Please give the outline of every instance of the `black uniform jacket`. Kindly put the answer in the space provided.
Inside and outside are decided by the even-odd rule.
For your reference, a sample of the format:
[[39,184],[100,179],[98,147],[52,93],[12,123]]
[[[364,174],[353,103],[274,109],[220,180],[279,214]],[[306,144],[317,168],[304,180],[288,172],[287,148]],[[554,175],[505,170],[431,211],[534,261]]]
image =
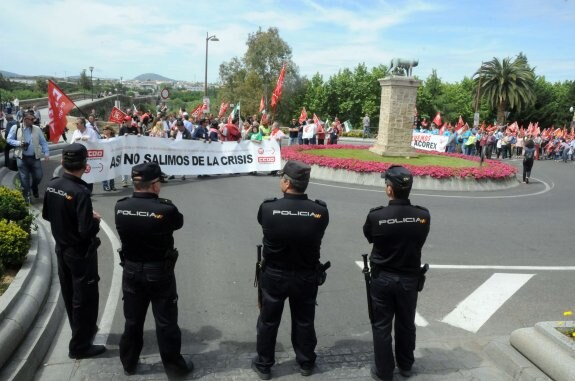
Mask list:
[[79,249],[86,248],[90,243],[92,238],[97,235],[99,228],[99,221],[93,218],[93,209],[91,199],[91,193],[84,181],[78,177],[65,173],[62,177],[58,177],[51,179],[47,186],[44,197],[43,206],[42,217],[51,223],[51,229],[57,245],[61,247],[76,247]]
[[426,208],[412,205],[409,200],[390,200],[388,207],[381,206],[370,210],[363,228],[363,232],[369,243],[373,243],[373,248],[371,253],[370,262],[381,270],[404,275],[419,275],[421,263],[421,250],[426,240],[430,227],[430,213]]
[[286,193],[283,198],[266,200],[260,206],[257,217],[263,231],[263,256],[268,266],[279,268],[293,270],[314,269],[320,259],[320,248],[322,239],[329,222],[329,214],[325,203],[321,200],[311,201],[305,194],[297,195]]
[[159,198],[156,193],[134,192],[132,196],[120,199],[115,205],[115,223],[122,245],[123,254],[126,259],[138,262],[161,261],[165,259],[166,250],[174,248],[173,231],[180,229],[183,225],[183,216],[170,200]]

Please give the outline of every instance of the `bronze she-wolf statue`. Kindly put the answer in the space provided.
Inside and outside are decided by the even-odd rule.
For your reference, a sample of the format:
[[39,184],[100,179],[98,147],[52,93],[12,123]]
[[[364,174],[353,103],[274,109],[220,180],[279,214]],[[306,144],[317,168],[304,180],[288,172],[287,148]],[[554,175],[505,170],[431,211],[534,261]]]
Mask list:
[[389,72],[395,75],[406,76],[412,76],[412,68],[418,66],[418,60],[411,60],[400,58],[395,58],[391,60]]

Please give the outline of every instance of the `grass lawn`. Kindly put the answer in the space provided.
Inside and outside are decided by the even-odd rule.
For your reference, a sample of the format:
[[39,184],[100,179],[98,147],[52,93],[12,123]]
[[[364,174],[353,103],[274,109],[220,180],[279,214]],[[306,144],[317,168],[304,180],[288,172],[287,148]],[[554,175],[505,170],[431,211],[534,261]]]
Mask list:
[[315,150],[306,150],[304,154],[346,159],[354,159],[362,161],[383,162],[398,164],[408,164],[416,166],[436,166],[457,168],[470,167],[479,167],[479,162],[446,156],[421,154],[416,158],[412,158],[408,159],[403,157],[383,157],[373,153],[368,150],[358,149],[323,149]]

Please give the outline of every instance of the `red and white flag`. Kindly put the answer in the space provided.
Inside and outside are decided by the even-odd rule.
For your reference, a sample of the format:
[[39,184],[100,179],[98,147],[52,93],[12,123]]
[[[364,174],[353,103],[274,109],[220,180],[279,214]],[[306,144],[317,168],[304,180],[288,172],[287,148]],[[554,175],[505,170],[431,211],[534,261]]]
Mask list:
[[222,102],[220,107],[218,115],[218,119],[220,119],[224,114],[227,110],[229,106],[229,102]]
[[[464,123],[461,114],[457,123],[456,128],[459,129],[462,127],[463,127]],[[435,123],[435,118],[434,121]],[[439,113],[438,114],[439,116]],[[437,119],[437,116],[436,117]],[[441,121],[441,118],[440,119]]]
[[259,112],[261,113],[265,111],[265,103],[264,98],[262,95],[259,108]]
[[303,107],[301,111],[299,119],[299,123],[303,123],[303,121],[307,120],[307,113],[305,109],[305,107]]
[[443,124],[442,121],[441,117],[440,112],[437,112],[437,113],[434,119],[433,118],[433,123],[438,127],[439,127]]
[[315,113],[313,115],[313,120],[317,127],[318,126],[319,128],[320,124],[320,121],[318,117],[317,117]]
[[67,115],[75,106],[74,102],[52,81],[48,79],[48,96],[49,116],[50,120],[49,124],[50,128],[50,141],[53,143],[57,143],[60,137],[63,133],[67,124]]
[[191,116],[195,118],[199,117],[202,113],[204,108],[204,104],[202,103],[201,103],[197,105],[190,114]]
[[275,110],[275,107],[279,101],[279,100],[281,96],[283,86],[283,82],[285,74],[286,65],[285,62],[282,68],[275,88],[272,94],[271,104],[272,110]]
[[109,121],[114,123],[121,124],[124,120],[124,118],[128,115],[118,108],[114,106],[109,117]]

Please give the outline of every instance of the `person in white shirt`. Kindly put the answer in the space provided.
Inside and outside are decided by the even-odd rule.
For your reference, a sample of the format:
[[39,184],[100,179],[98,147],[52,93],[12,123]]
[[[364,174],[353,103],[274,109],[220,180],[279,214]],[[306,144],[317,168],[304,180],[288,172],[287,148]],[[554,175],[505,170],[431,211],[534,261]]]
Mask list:
[[93,128],[87,128],[86,123],[86,119],[82,117],[76,119],[76,125],[77,129],[74,132],[71,139],[70,138],[70,143],[75,143],[81,141],[90,141],[94,142],[98,140],[99,136]]

